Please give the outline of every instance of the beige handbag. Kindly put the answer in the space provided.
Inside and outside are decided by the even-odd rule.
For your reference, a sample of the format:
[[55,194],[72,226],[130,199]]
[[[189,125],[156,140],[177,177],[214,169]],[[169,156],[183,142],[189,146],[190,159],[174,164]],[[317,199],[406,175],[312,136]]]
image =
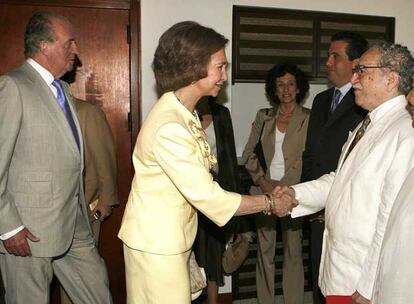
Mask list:
[[193,300],[197,298],[201,295],[202,291],[207,285],[206,280],[206,276],[203,268],[199,267],[195,257],[194,252],[191,252],[189,261],[190,279],[191,296]]
[[227,248],[223,254],[222,261],[222,266],[225,273],[230,274],[237,270],[243,263],[246,259],[248,255],[249,251],[249,238],[244,234],[237,234],[232,242],[230,242]]

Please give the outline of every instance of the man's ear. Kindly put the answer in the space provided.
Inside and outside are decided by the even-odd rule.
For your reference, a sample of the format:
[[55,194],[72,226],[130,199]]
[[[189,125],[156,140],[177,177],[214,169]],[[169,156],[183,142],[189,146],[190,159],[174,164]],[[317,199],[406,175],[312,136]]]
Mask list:
[[390,92],[395,90],[398,91],[398,87],[400,79],[399,75],[396,72],[392,71],[387,75],[386,79],[386,83],[387,91],[389,91]]
[[407,99],[411,106],[414,106],[414,88],[412,88],[408,94],[407,97]]
[[49,49],[49,44],[44,40],[43,40],[39,42],[39,50],[42,54],[46,55],[48,53]]

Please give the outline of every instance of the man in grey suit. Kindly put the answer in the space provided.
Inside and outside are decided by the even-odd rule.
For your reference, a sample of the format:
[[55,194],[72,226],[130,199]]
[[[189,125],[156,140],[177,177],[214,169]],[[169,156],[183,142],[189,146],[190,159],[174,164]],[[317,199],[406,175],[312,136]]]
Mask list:
[[112,303],[106,268],[97,251],[88,221],[88,216],[84,199],[82,174],[83,166],[82,152],[83,148],[81,132],[67,84],[60,83],[57,79],[72,68],[77,49],[72,26],[65,17],[45,12],[38,12],[31,17],[26,28],[25,37],[25,54],[28,59],[22,66],[0,78],[0,240],[0,264],[6,292],[6,303],[49,303],[49,284],[55,273],[74,303]]
[[[97,105],[74,98],[73,99],[83,137],[84,151],[84,161],[85,165],[84,174],[84,187],[86,203],[88,207],[90,223],[97,247],[98,245],[101,224],[101,220],[104,219],[112,213],[112,208],[118,206],[117,172],[116,147],[110,126],[102,109]],[[67,292],[61,292],[61,304],[68,304],[73,303],[68,297]],[[100,217],[95,216],[98,209]]]

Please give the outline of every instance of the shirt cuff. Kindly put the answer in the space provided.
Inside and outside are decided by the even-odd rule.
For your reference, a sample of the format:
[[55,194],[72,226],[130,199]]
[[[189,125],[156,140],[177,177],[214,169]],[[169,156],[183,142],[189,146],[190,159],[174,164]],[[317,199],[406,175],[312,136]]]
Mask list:
[[24,229],[25,228],[23,225],[9,232],[5,233],[1,235],[0,236],[0,240],[2,240],[3,241],[8,239],[12,237]]

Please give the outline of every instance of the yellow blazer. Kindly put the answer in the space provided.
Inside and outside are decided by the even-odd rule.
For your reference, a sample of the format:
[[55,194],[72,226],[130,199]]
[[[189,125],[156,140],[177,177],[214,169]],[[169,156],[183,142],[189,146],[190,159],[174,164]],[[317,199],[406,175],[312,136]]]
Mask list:
[[128,247],[146,252],[160,254],[177,254],[182,253],[190,249],[194,241],[197,229],[197,214],[194,209],[199,210],[219,226],[226,224],[231,218],[239,207],[241,200],[241,195],[223,190],[214,180],[209,172],[212,160],[211,151],[197,116],[187,110],[178,100],[171,91],[163,95],[150,112],[139,133],[133,155],[134,168],[136,173],[132,183],[130,194],[118,236]]

